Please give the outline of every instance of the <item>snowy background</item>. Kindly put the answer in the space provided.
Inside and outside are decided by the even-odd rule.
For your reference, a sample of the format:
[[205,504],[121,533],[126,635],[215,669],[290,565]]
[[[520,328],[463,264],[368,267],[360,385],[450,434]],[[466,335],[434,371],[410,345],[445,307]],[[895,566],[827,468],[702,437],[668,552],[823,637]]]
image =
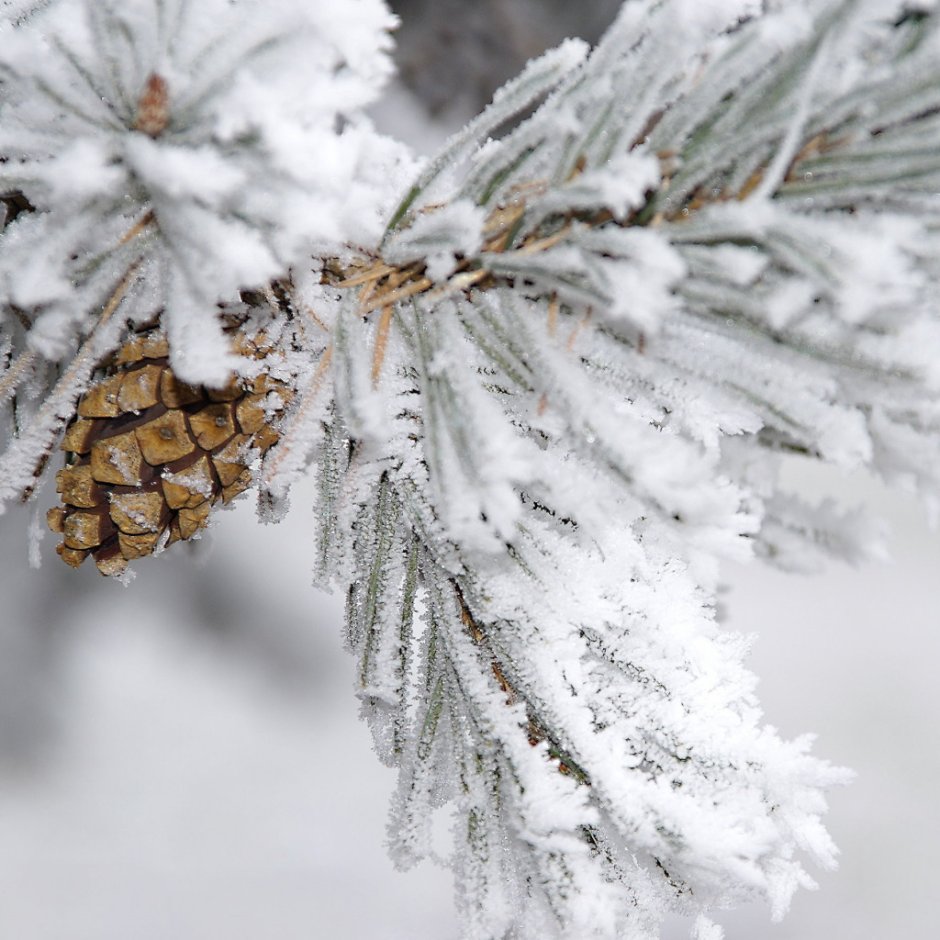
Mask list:
[[[257,525],[250,500],[221,515],[206,540],[143,565],[130,589],[58,564],[47,536],[41,572],[26,566],[28,513],[6,515],[0,532],[0,940],[192,940],[273,937],[279,940],[456,940],[448,873],[428,867],[406,875],[395,872],[383,853],[385,815],[394,775],[376,762],[352,692],[352,664],[339,647],[338,602],[310,588],[313,533],[309,494],[299,489],[286,522],[275,528]],[[934,674],[940,655],[940,534],[930,531],[919,506],[860,479],[809,477],[795,469],[792,484],[803,492],[867,500],[893,525],[893,563],[853,569],[835,566],[811,579],[785,576],[757,566],[727,570],[728,628],[759,634],[751,660],[768,720],[788,736],[816,731],[818,753],[859,772],[855,784],[834,794],[828,823],[844,854],[840,872],[820,876],[822,891],[798,894],[788,919],[772,926],[761,908],[724,917],[729,939],[932,938],[937,934],[933,907],[940,828],[934,793],[940,770],[940,699]],[[508,0],[461,4],[399,2],[407,26],[400,35],[403,84],[375,118],[422,146],[431,146],[533,53],[567,32],[595,33],[615,4]],[[688,927],[673,923],[667,936],[682,937]]]
[[[385,940],[457,940],[448,873],[428,867],[406,875],[394,871],[383,852],[385,811],[394,775],[376,762],[365,727],[357,722],[351,663],[339,647],[336,603],[309,588],[310,521],[298,491],[294,510],[280,527],[258,527],[248,500],[226,514],[190,556],[147,563],[130,589],[48,561],[42,572],[29,571],[25,561],[25,520],[5,519],[3,530],[3,614],[0,641],[0,936],[6,940],[203,940],[208,937]],[[762,908],[725,917],[729,940],[863,938],[926,940],[937,935],[934,903],[940,826],[934,786],[940,772],[940,696],[937,691],[940,534],[929,531],[917,506],[855,480],[848,495],[867,495],[894,524],[893,563],[854,570],[837,566],[813,578],[788,577],[756,566],[729,571],[727,609],[731,628],[759,632],[752,659],[767,717],[789,736],[809,729],[819,733],[817,751],[858,771],[856,783],[833,796],[829,825],[844,854],[839,872],[821,876],[822,891],[798,894],[787,920],[771,926]],[[803,480],[802,489],[820,490],[819,480]],[[686,935],[676,923],[668,937]]]

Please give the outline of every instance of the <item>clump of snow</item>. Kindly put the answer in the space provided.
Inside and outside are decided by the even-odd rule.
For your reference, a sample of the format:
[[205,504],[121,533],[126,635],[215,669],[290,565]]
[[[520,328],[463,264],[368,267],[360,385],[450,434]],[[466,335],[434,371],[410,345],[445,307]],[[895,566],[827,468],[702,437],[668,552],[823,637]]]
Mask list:
[[406,265],[415,261],[426,261],[428,276],[435,281],[443,281],[454,271],[459,256],[474,256],[482,246],[482,232],[485,221],[485,211],[467,200],[456,200],[448,205],[419,214],[412,225],[398,232],[388,240],[383,254],[386,260],[396,265]]
[[700,915],[696,920],[693,927],[692,940],[724,940],[725,935],[723,930],[720,925],[711,920],[704,915]]
[[[338,8],[324,0],[161,2],[152,0],[61,0],[15,28],[0,50],[5,75],[0,140],[7,161],[1,173],[10,188],[20,188],[40,212],[15,227],[26,244],[0,258],[0,291],[21,304],[59,302],[75,307],[75,285],[91,259],[113,257],[116,269],[125,271],[137,256],[147,261],[137,272],[150,283],[140,300],[165,312],[174,366],[183,380],[217,384],[231,365],[217,329],[192,330],[184,321],[215,318],[215,304],[279,275],[312,253],[339,253],[345,243],[376,241],[402,174],[413,166],[403,147],[377,134],[360,111],[376,97],[392,70],[390,31],[397,22],[380,0],[355,0]],[[136,130],[140,98],[154,75],[166,90],[165,113],[154,133]],[[40,251],[46,283],[57,286],[37,293],[35,273],[20,261],[32,251]]]
[[534,211],[547,214],[580,209],[601,208],[609,210],[617,220],[624,221],[630,212],[642,206],[648,193],[656,189],[662,180],[659,160],[651,154],[635,151],[618,154],[603,166],[587,170],[562,186],[551,190],[534,204]]
[[677,24],[689,30],[705,35],[729,28],[744,20],[761,15],[764,6],[761,0],[700,0],[700,2],[686,2],[673,5],[673,11]]
[[665,237],[653,229],[637,227],[617,228],[587,233],[579,241],[586,247],[602,256],[601,265],[606,278],[609,303],[602,313],[612,321],[624,321],[645,332],[654,332],[676,307],[674,289],[685,275],[688,268],[681,256]]

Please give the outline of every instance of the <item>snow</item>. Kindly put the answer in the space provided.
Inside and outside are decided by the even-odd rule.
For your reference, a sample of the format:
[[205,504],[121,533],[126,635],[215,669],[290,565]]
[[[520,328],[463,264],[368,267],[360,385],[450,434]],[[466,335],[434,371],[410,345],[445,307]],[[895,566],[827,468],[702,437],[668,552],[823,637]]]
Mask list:
[[107,148],[99,141],[85,139],[76,141],[53,158],[44,169],[44,179],[49,188],[51,199],[66,205],[73,199],[79,205],[89,200],[108,194],[127,185],[126,174],[122,167],[113,164]]
[[[338,254],[347,240],[363,243],[377,240],[399,177],[412,167],[403,145],[379,136],[357,112],[375,98],[391,71],[389,28],[396,23],[380,0],[355,0],[338,13],[326,2],[232,3],[216,0],[198,4],[61,0],[16,32],[0,51],[6,70],[2,148],[13,158],[6,169],[42,214],[32,220],[32,240],[45,248],[44,266],[53,284],[62,285],[58,273],[79,284],[89,260],[119,253],[140,220],[152,217],[159,239],[149,241],[149,307],[165,306],[170,332],[179,340],[194,332],[208,338],[183,353],[183,342],[173,343],[172,359],[183,379],[218,383],[232,365],[209,328],[193,329],[180,320],[213,319],[215,302],[281,275],[317,250]],[[167,126],[152,138],[135,129],[137,102],[149,74],[166,80]],[[25,277],[10,254],[0,262],[0,278],[14,282],[9,292],[23,303],[55,300],[64,308],[74,307],[75,289],[37,295],[35,278]],[[137,47],[121,46],[121,35]],[[291,69],[275,67],[288,59]]]
[[686,273],[686,265],[674,247],[657,232],[644,228],[634,227],[618,231],[610,236],[597,238],[597,247],[604,251],[616,252],[613,262],[603,264],[609,282],[608,293],[610,304],[603,314],[613,321],[623,320],[643,331],[654,333],[676,308],[674,289]]
[[472,256],[478,253],[482,245],[482,232],[485,221],[485,211],[467,200],[458,200],[445,206],[419,215],[413,225],[389,239],[384,255],[387,262],[403,266],[416,261],[426,261],[428,275],[434,282],[442,282],[453,273],[457,263],[457,256]]
[[619,220],[625,220],[631,211],[641,207],[648,193],[656,188],[661,178],[660,161],[651,154],[633,151],[619,154],[605,166],[588,170],[562,186],[548,191],[545,196],[535,202],[535,210],[547,214],[575,209],[607,209]]
[[[859,77],[858,50],[889,55],[892,41],[871,31],[871,7],[811,48],[789,33],[780,44],[749,26],[705,49],[697,40],[736,21],[748,4],[631,3],[592,56],[573,41],[533,62],[418,175],[373,254],[410,157],[357,114],[387,75],[388,15],[370,2],[368,31],[332,14],[327,3],[90,4],[61,0],[1,53],[10,69],[2,171],[43,210],[13,225],[0,276],[10,298],[37,291],[37,271],[19,267],[33,252],[49,272],[50,300],[27,344],[64,355],[98,318],[142,321],[160,309],[180,379],[221,385],[235,367],[217,305],[313,256],[423,262],[434,278],[450,277],[460,257],[481,269],[480,289],[464,279],[371,316],[358,296],[301,272],[294,313],[316,305],[317,339],[296,334],[299,396],[292,422],[263,470],[279,497],[310,456],[315,464],[318,576],[347,598],[345,644],[356,660],[354,684],[381,758],[399,769],[389,840],[400,865],[435,855],[431,822],[453,800],[453,868],[465,937],[654,936],[665,912],[692,915],[697,937],[718,940],[714,910],[761,897],[778,920],[798,887],[813,887],[801,855],[829,869],[837,852],[821,821],[828,790],[848,782],[848,773],[810,754],[810,736],[787,739],[764,721],[744,658],[749,641],[718,624],[719,558],[760,556],[784,566],[829,554],[862,560],[876,553],[870,529],[840,508],[785,498],[783,453],[918,484],[929,500],[940,480],[937,348],[909,349],[916,338],[937,339],[930,299],[938,271],[924,243],[935,220],[921,214],[920,175],[897,187],[877,178],[906,154],[904,136],[876,111],[910,86],[883,68],[863,90],[873,109],[837,99]],[[833,107],[862,130],[839,143],[839,159],[879,131],[875,179],[849,219],[837,187],[824,198],[798,196],[826,175],[786,173],[808,129]],[[110,324],[86,343],[0,462],[1,495],[13,496],[48,448],[117,329]],[[166,71],[167,118],[145,137],[135,123],[139,88],[157,68]],[[764,100],[794,56],[819,82]],[[239,590],[272,598],[269,570],[260,579],[216,589],[216,602]],[[62,187],[49,173],[64,147],[78,182]],[[505,239],[482,250],[484,226],[506,217]],[[178,42],[167,12],[194,16]],[[83,67],[46,42],[57,30]],[[212,716],[217,704],[196,695],[192,713]],[[670,156],[668,177],[644,148]],[[39,49],[52,55],[48,77],[38,72]],[[908,54],[932,69],[929,45]],[[231,24],[231,42],[203,44]],[[134,832],[153,860],[161,851]],[[135,56],[118,43],[136,36]],[[913,121],[927,138],[937,127]]]
[[724,940],[724,933],[720,926],[716,924],[703,915],[696,919],[692,935],[693,940]]
[[145,136],[139,135],[126,140],[125,150],[128,167],[154,195],[156,199],[196,201],[214,207],[221,207],[231,203],[238,191],[249,185],[245,172],[212,147],[175,147],[158,143]]
[[[77,604],[60,624],[67,659],[53,696],[64,734],[34,769],[4,767],[0,780],[0,935],[33,940],[117,940],[127,936],[192,940],[215,935],[244,940],[273,932],[280,938],[353,937],[371,940],[456,939],[449,873],[426,866],[409,876],[394,871],[383,845],[386,806],[393,781],[372,754],[366,729],[356,718],[349,663],[327,621],[336,617],[336,604],[322,600],[312,610],[305,534],[294,526],[295,552],[285,552],[284,530],[259,530],[248,506],[239,519],[227,513],[229,538],[257,537],[265,547],[264,583],[282,597],[241,595],[241,615],[225,614],[216,595],[205,614],[224,631],[243,629],[242,647],[217,636],[192,614],[197,579],[221,586],[231,575],[226,538],[192,578],[183,559],[155,562],[130,592],[93,581],[86,589],[95,599]],[[281,625],[264,625],[264,604],[273,605]],[[33,631],[54,627],[39,614]],[[9,730],[10,711],[3,709],[2,729]]]
[[[676,5],[675,14],[679,24],[687,29],[692,29],[704,33],[714,33],[728,28],[740,21],[760,15],[763,11],[763,3],[759,0],[702,0],[697,3],[683,3]],[[713,940],[710,936],[707,940]]]

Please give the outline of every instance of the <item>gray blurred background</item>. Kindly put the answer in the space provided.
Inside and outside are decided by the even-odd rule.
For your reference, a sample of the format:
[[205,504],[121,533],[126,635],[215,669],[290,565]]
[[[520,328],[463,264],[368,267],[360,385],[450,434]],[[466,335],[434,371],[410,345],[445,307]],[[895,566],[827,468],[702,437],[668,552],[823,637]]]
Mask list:
[[[339,646],[339,602],[310,588],[313,532],[309,489],[299,488],[286,521],[275,528],[256,523],[250,498],[219,516],[207,539],[138,565],[139,576],[129,589],[57,562],[51,534],[42,542],[43,569],[26,565],[31,512],[17,510],[0,519],[0,940],[333,940],[457,940],[448,874],[429,865],[409,874],[396,873],[383,852],[385,813],[395,776],[375,761],[366,729],[357,722],[351,664]],[[893,563],[853,570],[837,565],[810,579],[787,576],[756,566],[729,569],[725,602],[730,628],[758,634],[752,659],[768,721],[787,735],[818,732],[817,752],[859,772],[855,785],[833,794],[829,825],[844,854],[840,872],[819,874],[822,891],[799,894],[786,921],[771,926],[762,908],[725,916],[729,940],[932,939],[938,931],[933,906],[940,828],[935,792],[940,773],[940,702],[935,675],[940,657],[940,535],[929,530],[918,504],[866,481],[795,468],[790,483],[804,493],[867,501],[893,525]],[[569,33],[596,38],[618,3],[553,0],[399,0],[401,82],[375,116],[378,123],[427,149],[467,118],[526,59]],[[666,938],[687,936],[688,924],[670,923]]]

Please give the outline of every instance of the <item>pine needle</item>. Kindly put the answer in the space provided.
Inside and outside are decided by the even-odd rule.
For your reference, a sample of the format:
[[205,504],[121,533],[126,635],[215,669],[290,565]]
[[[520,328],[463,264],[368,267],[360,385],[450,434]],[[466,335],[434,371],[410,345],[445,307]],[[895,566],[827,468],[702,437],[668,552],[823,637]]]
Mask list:
[[558,321],[560,312],[560,303],[557,294],[553,294],[550,299],[548,304],[547,327],[548,335],[554,339],[557,332]]
[[592,316],[592,309],[588,308],[580,320],[575,325],[572,330],[566,343],[566,348],[569,352],[573,352],[576,342],[582,331],[586,328],[590,321]]
[[378,324],[373,358],[371,375],[373,387],[377,387],[386,351],[388,339],[394,311],[394,306],[387,306],[382,308],[382,312]]
[[362,313],[367,314],[376,309],[387,306],[392,306],[404,300],[425,292],[434,286],[434,282],[429,278],[425,276],[396,289],[382,293],[368,301],[362,308]]
[[19,354],[0,379],[0,404],[5,403],[15,392],[18,387],[28,377],[39,358],[38,353],[34,350],[28,349]]
[[346,276],[340,281],[333,284],[337,289],[351,289],[372,282],[377,282],[398,270],[396,267],[382,262],[376,262],[357,273]]
[[322,353],[316,369],[290,418],[288,426],[282,430],[281,438],[278,444],[269,454],[265,461],[260,479],[262,489],[269,492],[275,491],[274,483],[293,453],[294,448],[303,441],[308,430],[309,415],[317,400],[332,361],[334,347],[331,342]]
[[119,246],[123,246],[129,243],[146,230],[155,220],[155,216],[152,210],[145,213],[119,240]]
[[[57,437],[66,421],[84,385],[101,356],[97,341],[102,330],[107,326],[125,298],[140,265],[139,261],[131,265],[106,302],[92,330],[60,378],[48,394],[25,434],[13,442],[0,459],[0,479],[13,481],[19,478],[10,466],[22,460],[32,460],[34,478],[39,476]],[[0,489],[0,501],[9,496],[10,487],[14,486],[12,493],[26,500],[31,494],[35,483],[24,486],[11,483]]]

